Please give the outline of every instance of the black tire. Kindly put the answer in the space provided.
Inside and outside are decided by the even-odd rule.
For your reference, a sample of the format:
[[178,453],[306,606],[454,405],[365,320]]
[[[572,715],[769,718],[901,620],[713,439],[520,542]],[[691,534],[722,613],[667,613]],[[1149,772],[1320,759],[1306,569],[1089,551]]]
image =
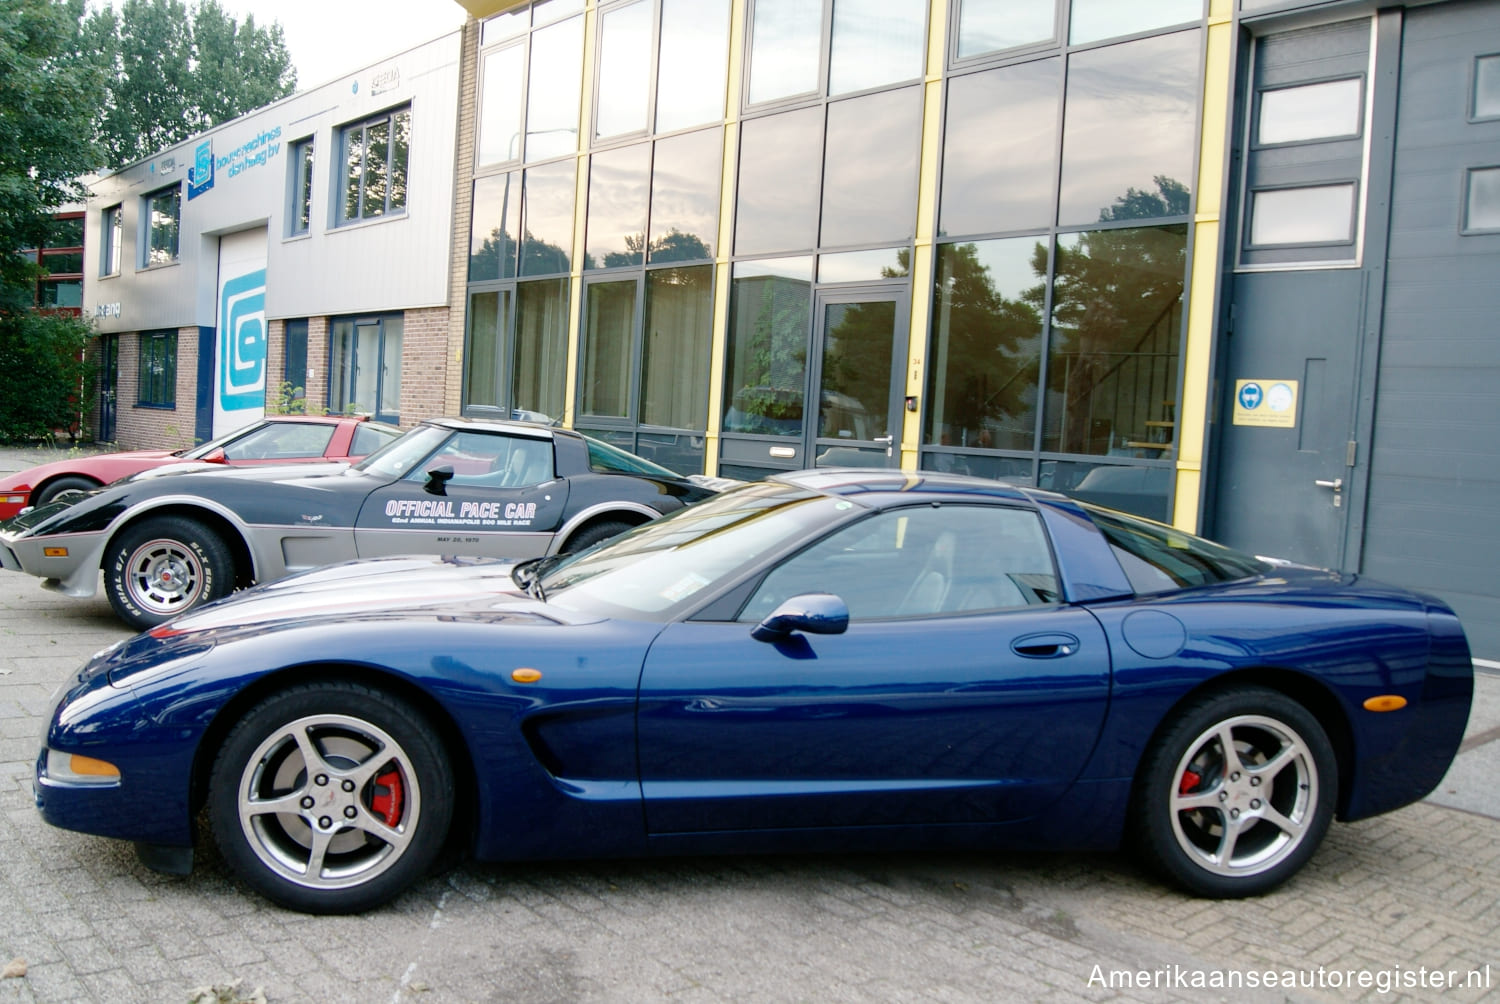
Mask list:
[[58,495],[68,491],[91,491],[100,487],[99,483],[89,478],[81,476],[64,476],[47,484],[36,493],[33,504],[37,506],[44,505],[54,500]]
[[561,550],[561,553],[573,553],[584,550],[598,543],[612,538],[633,528],[635,524],[617,520],[605,520],[587,525],[572,536]]
[[115,540],[106,554],[104,566],[106,589],[111,606],[122,620],[139,631],[160,624],[197,606],[229,594],[235,585],[235,569],[230,549],[214,531],[192,519],[164,516],[145,520],[124,530]]
[[444,848],[454,810],[454,778],[437,732],[423,716],[404,702],[381,691],[344,681],[296,686],[268,698],[245,714],[227,737],[216,758],[210,780],[208,811],[215,842],[234,872],[261,895],[285,907],[314,914],[358,913],[391,900],[429,872]]
[[[1147,863],[1193,893],[1211,898],[1235,898],[1262,894],[1285,882],[1308,861],[1324,837],[1336,807],[1338,776],[1335,754],[1323,728],[1305,707],[1282,693],[1258,687],[1239,687],[1206,695],[1183,707],[1148,752],[1137,777],[1131,808],[1132,835]],[[1234,756],[1224,756],[1226,735]]]

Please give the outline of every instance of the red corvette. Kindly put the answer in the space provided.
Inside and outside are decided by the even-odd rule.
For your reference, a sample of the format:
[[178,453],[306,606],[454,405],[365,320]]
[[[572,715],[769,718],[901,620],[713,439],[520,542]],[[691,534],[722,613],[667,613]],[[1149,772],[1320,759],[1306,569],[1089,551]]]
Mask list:
[[0,520],[12,517],[28,506],[42,505],[67,490],[90,490],[145,470],[186,461],[201,461],[241,466],[361,459],[402,434],[397,427],[367,420],[366,416],[297,416],[272,416],[188,450],[142,450],[70,458],[38,466],[0,478]]

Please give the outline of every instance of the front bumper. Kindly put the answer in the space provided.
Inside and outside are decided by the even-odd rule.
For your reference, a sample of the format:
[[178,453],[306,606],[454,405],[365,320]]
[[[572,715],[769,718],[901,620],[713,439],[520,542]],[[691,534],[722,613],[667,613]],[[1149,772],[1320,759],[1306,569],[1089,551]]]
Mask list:
[[[0,564],[7,570],[23,572],[44,579],[45,587],[75,598],[92,597],[97,591],[101,554],[108,538],[102,533],[73,534],[38,537],[14,533],[0,533]],[[48,554],[48,550],[65,552]]]

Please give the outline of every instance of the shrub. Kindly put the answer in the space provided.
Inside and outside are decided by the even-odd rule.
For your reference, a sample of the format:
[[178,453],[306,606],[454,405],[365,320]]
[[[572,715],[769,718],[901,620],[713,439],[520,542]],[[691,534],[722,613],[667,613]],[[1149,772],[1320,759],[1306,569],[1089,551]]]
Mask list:
[[59,430],[76,439],[84,432],[86,413],[93,400],[96,363],[84,357],[92,332],[87,323],[71,315],[21,311],[0,314],[0,370],[6,377],[0,384],[0,440],[51,439]]

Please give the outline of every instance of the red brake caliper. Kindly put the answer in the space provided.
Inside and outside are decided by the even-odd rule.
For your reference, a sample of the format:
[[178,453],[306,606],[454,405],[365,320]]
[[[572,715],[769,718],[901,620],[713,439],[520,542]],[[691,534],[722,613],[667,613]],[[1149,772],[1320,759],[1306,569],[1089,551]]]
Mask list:
[[1179,794],[1186,795],[1198,787],[1201,783],[1202,779],[1199,774],[1191,770],[1185,770],[1182,776],[1179,787]]
[[375,776],[375,785],[370,802],[370,809],[378,815],[382,815],[387,825],[394,827],[400,821],[404,800],[404,789],[399,771],[394,770]]

